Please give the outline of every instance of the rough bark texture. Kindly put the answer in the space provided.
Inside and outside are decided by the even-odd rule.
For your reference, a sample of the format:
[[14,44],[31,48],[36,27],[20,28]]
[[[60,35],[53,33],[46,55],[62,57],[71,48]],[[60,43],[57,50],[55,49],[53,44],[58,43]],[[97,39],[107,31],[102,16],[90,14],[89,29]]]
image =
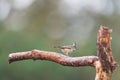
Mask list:
[[116,66],[116,63],[112,55],[111,42],[112,36],[111,38],[112,29],[106,28],[108,27],[100,26],[100,28],[98,32],[97,45],[97,52],[99,59],[99,61],[96,61],[96,79],[94,80],[110,80],[112,73]]
[[28,59],[39,60],[47,60],[55,62],[65,66],[72,66],[76,67],[81,66],[94,66],[93,62],[94,63],[97,59],[98,61],[98,57],[96,56],[90,56],[76,57],[70,57],[59,53],[53,52],[44,51],[36,50],[31,50],[33,51],[21,52],[13,53],[9,55],[9,63],[13,62],[14,61],[24,60]]
[[65,66],[71,66],[75,67],[82,66],[92,66],[96,68],[96,75],[95,80],[110,80],[113,70],[116,68],[116,63],[112,55],[111,42],[112,37],[111,36],[112,30],[106,27],[102,26],[100,26],[100,28],[98,32],[97,43],[97,55],[99,56],[91,56],[75,57],[71,57],[64,55],[60,53],[46,51],[34,50],[25,52],[21,52],[13,53],[9,54],[8,59],[9,59],[9,63],[16,61],[29,59],[38,60],[47,60],[58,63]]

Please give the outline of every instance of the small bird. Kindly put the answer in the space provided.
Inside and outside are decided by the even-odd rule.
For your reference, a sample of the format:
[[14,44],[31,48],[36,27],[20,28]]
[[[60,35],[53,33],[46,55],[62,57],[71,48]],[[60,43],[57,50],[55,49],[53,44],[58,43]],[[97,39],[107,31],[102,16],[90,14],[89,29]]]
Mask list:
[[71,44],[73,45],[61,46],[56,46],[53,48],[57,48],[61,49],[62,52],[66,55],[67,55],[72,52],[76,50],[76,43]]

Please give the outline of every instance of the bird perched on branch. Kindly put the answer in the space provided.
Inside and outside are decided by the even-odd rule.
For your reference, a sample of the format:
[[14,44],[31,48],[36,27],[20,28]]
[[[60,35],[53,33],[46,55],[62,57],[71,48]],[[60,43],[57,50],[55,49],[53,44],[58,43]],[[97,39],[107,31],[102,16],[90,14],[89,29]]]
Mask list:
[[76,43],[71,44],[73,45],[61,46],[56,46],[53,48],[57,48],[61,49],[62,52],[66,55],[67,55],[72,52],[76,50]]

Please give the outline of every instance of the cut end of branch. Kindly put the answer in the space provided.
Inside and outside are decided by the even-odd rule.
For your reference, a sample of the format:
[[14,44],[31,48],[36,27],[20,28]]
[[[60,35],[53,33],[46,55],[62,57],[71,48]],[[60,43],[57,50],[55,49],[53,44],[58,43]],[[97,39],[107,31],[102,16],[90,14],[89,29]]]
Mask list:
[[11,60],[13,54],[9,54],[8,58],[8,62],[9,64],[13,62],[12,58]]

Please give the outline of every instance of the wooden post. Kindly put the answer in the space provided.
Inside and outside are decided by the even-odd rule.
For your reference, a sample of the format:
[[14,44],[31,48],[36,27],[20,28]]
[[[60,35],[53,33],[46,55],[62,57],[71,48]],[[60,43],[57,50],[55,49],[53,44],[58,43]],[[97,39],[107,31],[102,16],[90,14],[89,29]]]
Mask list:
[[96,76],[95,80],[110,80],[112,73],[116,66],[116,63],[113,57],[112,52],[111,46],[111,42],[112,36],[111,38],[112,29],[106,28],[108,27],[100,26],[100,28],[98,32],[97,45],[97,52],[99,60],[97,61],[96,62]]

